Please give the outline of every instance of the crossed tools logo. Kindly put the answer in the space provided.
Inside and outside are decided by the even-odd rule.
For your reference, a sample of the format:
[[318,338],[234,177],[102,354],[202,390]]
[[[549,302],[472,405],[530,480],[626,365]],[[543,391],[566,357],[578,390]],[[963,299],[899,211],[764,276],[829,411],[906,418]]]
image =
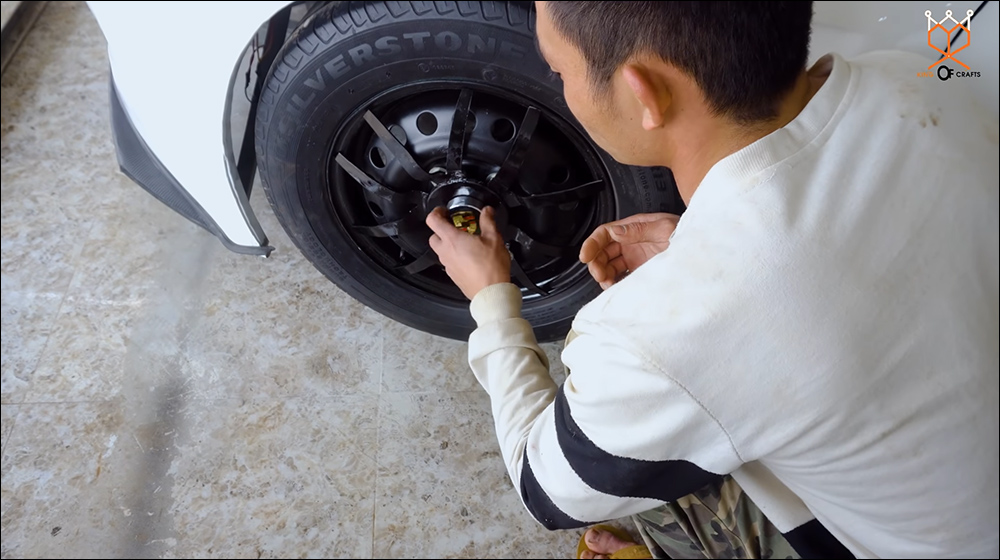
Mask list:
[[[971,21],[974,14],[974,10],[967,10],[965,19],[959,20],[955,19],[952,10],[946,10],[943,18],[939,21],[934,19],[932,11],[928,10],[924,12],[927,19],[927,45],[941,55],[936,62],[929,66],[927,72],[919,72],[918,77],[931,77],[935,75],[942,81],[947,81],[953,77],[966,78],[972,77],[976,78],[980,77],[980,72],[972,71],[970,67],[954,56],[971,45]],[[953,62],[966,70],[955,70],[945,64],[947,62]],[[938,46],[943,43],[944,48]],[[930,72],[936,67],[936,71]]]

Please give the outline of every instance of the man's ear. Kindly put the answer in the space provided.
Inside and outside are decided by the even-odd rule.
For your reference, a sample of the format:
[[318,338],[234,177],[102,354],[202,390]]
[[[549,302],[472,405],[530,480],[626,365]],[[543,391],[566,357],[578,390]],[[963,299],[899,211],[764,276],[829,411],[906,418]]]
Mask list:
[[642,127],[646,130],[651,130],[662,127],[665,123],[667,111],[671,100],[671,95],[669,90],[663,82],[655,78],[646,67],[634,64],[626,64],[622,69],[623,78],[628,85],[635,97],[643,107]]

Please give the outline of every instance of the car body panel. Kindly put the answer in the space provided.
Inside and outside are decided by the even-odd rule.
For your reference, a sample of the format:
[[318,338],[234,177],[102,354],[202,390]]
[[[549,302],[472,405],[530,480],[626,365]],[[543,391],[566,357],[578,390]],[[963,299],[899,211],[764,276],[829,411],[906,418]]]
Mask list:
[[112,73],[122,103],[137,131],[162,164],[193,197],[234,244],[259,247],[265,240],[258,239],[240,203],[239,195],[230,176],[223,147],[223,125],[232,74],[254,33],[276,12],[290,3],[282,1],[231,3],[213,2],[116,2],[94,1],[89,4],[107,39]]
[[[285,1],[231,2],[125,2],[93,1],[88,2],[107,39],[113,77],[120,99],[135,129],[164,167],[216,223],[224,236],[237,246],[256,247],[267,245],[243,189],[231,168],[232,154],[227,154],[224,136],[231,96],[233,74],[245,60],[250,39],[275,13],[293,3]],[[981,8],[981,2],[816,2],[810,62],[831,51],[850,57],[877,49],[902,49],[925,56],[931,65],[938,56],[927,44],[927,9],[939,20],[950,9],[960,21],[967,11]],[[945,85],[950,87],[961,81],[970,85],[995,120],[998,112],[998,4],[990,1],[975,18],[973,46],[957,57],[983,71],[980,79],[956,80]]]

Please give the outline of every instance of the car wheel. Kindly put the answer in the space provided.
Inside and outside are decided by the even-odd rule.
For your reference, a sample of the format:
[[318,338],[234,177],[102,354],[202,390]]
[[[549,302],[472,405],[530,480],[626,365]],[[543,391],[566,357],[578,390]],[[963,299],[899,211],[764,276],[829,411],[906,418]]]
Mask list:
[[577,310],[601,291],[577,259],[580,244],[598,224],[640,212],[680,212],[682,205],[668,169],[623,167],[594,145],[567,109],[560,81],[535,52],[531,2],[345,2],[330,4],[311,16],[291,35],[268,74],[258,108],[255,135],[261,180],[274,211],[293,242],[320,271],[356,299],[393,319],[433,334],[464,340],[474,328],[466,300],[448,278],[427,245],[430,232],[422,222],[432,207],[445,206],[471,226],[484,205],[493,205],[513,258],[514,279],[524,294],[523,313],[541,341],[563,338]]

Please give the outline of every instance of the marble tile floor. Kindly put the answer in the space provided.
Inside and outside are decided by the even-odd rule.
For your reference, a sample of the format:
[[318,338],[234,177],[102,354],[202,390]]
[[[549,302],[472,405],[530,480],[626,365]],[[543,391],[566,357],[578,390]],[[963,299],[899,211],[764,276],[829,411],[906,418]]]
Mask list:
[[[466,366],[464,344],[427,335],[393,322],[355,302],[316,271],[291,245],[258,190],[251,199],[276,251],[268,260],[231,254],[211,236],[170,211],[118,172],[109,126],[107,57],[104,39],[85,3],[50,2],[2,78],[2,512],[1,557],[569,557],[581,532],[549,532],[536,525],[521,506],[499,458],[487,398]],[[557,365],[558,347],[546,348]]]

